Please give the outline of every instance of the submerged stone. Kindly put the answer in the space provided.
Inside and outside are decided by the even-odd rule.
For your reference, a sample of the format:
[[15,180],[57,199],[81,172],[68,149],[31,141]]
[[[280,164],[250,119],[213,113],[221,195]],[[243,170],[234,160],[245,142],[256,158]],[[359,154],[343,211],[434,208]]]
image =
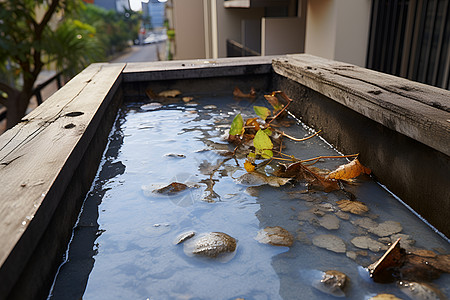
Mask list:
[[193,239],[190,239],[184,243],[184,249],[186,254],[191,254],[198,255],[215,258],[222,254],[231,253],[235,251],[237,244],[236,239],[235,239],[227,234],[220,232],[211,232],[207,233],[204,233]]
[[343,240],[337,236],[329,234],[324,234],[316,236],[315,236],[312,241],[315,246],[339,253],[344,253],[346,252],[346,248],[345,244]]
[[319,220],[319,224],[323,227],[329,230],[336,230],[340,227],[340,223],[339,219],[335,216],[333,215],[327,214],[320,218]]
[[333,270],[329,270],[324,272],[317,270],[301,270],[300,273],[301,278],[315,288],[327,294],[332,295],[338,297],[345,297],[345,293],[344,290],[348,280],[348,277],[343,273],[339,271]]
[[292,246],[294,239],[292,235],[285,229],[279,226],[274,226],[276,227],[266,227],[266,228],[259,231],[255,239],[259,242],[261,243],[270,244],[276,246],[284,246],[288,247]]
[[388,236],[401,232],[403,229],[400,223],[395,221],[386,221],[384,222],[379,224],[378,226],[374,227],[368,228],[368,231],[381,237]]
[[354,246],[363,249],[368,249],[374,252],[378,252],[382,250],[386,250],[387,246],[366,236],[360,236],[352,239],[351,242]]
[[405,294],[412,299],[425,300],[439,300],[446,299],[445,295],[437,288],[430,284],[415,282],[400,282],[400,290]]

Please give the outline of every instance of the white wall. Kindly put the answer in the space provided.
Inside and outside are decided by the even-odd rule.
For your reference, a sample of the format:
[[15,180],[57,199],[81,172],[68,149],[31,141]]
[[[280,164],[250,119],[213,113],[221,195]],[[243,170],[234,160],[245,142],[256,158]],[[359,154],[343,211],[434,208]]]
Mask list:
[[369,34],[370,18],[371,0],[308,0],[306,28],[305,51],[307,53],[327,58],[354,64],[361,66],[365,66]]
[[238,42],[241,42],[241,24],[242,20],[249,19],[261,19],[264,15],[264,8],[252,8],[248,9],[232,8],[224,8],[224,0],[211,0],[216,1],[217,7],[217,25],[218,54],[217,52],[218,57],[226,57],[226,39],[232,39]]
[[281,54],[304,53],[304,31],[302,28],[304,24],[301,18],[262,18],[261,43],[261,55],[276,55]]
[[175,47],[174,59],[191,59],[204,58],[206,57],[205,44],[205,27],[203,6],[203,0],[173,0],[173,18],[175,33]]

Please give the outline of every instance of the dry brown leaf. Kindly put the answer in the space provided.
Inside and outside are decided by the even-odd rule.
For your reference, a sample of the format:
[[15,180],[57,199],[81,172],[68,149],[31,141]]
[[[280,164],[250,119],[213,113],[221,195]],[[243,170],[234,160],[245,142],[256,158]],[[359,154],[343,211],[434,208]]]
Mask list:
[[368,269],[371,275],[375,282],[391,282],[391,274],[388,269],[400,266],[402,262],[403,255],[400,246],[399,241],[400,243],[400,238],[398,238],[378,261],[370,265]]
[[154,190],[154,192],[155,192],[167,195],[172,195],[176,193],[180,192],[184,190],[189,187],[185,184],[176,182],[172,182],[172,183],[162,188]]
[[160,97],[173,98],[181,94],[181,91],[177,90],[173,89],[175,90],[168,90],[160,92],[158,95]]
[[347,164],[339,166],[336,170],[330,173],[326,176],[326,179],[343,179],[341,180],[351,179],[356,177],[362,174],[370,174],[371,170],[368,168],[362,165],[356,157],[353,161]]
[[264,174],[257,172],[253,172],[249,173],[246,173],[241,176],[236,180],[241,184],[249,186],[258,186],[267,184],[274,187],[279,187],[286,184],[288,181],[289,183],[290,178],[284,178],[273,176],[268,176]]
[[401,300],[401,299],[391,294],[379,294],[377,295],[372,297],[367,300]]
[[255,165],[250,162],[247,159],[244,164],[244,167],[247,172],[253,172],[255,169]]
[[193,100],[195,98],[193,97],[182,97],[182,101],[186,103],[187,103]]
[[238,87],[235,87],[233,92],[233,96],[237,98],[255,98],[256,96],[256,92],[254,88],[252,87],[249,94],[246,94],[241,91]]
[[359,201],[354,201],[346,199],[341,200],[336,202],[342,211],[351,213],[361,215],[365,213],[369,210],[367,206],[363,203]]
[[254,127],[251,129],[255,129],[253,130],[258,131],[260,128],[260,126],[258,122],[257,121],[258,118],[250,118],[246,120],[245,125],[247,127]]

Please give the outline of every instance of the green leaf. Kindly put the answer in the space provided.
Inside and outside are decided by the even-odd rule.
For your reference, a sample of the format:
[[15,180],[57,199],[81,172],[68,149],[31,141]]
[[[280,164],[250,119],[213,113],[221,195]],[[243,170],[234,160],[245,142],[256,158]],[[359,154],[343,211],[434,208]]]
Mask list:
[[270,128],[267,128],[262,131],[269,136],[273,135],[272,134],[272,130],[271,132]]
[[243,133],[244,127],[243,129],[244,123],[243,119],[240,113],[233,119],[233,120],[229,134],[232,135],[240,135]]
[[253,106],[253,108],[256,114],[260,117],[265,121],[266,119],[271,113],[269,109],[265,107],[261,106]]
[[253,141],[254,146],[256,151],[255,152],[260,155],[264,158],[269,158],[273,157],[273,152],[271,151],[273,148],[273,144],[270,138],[263,130],[259,130],[256,134]]

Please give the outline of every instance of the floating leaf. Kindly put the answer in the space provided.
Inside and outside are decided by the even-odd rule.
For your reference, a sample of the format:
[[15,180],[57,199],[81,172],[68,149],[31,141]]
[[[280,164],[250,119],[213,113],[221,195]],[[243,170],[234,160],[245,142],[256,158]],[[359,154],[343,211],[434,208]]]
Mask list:
[[182,101],[185,103],[187,103],[193,100],[195,98],[193,97],[182,97]]
[[247,159],[244,164],[244,167],[247,172],[253,172],[255,169],[255,165],[250,162]]
[[370,273],[375,282],[381,282],[379,283],[387,282],[391,282],[392,280],[391,272],[390,271],[392,268],[400,266],[402,262],[402,253],[399,242],[400,242],[400,238],[395,242],[391,246],[379,260],[368,267]]
[[168,195],[172,195],[177,193],[183,191],[189,187],[185,184],[177,182],[172,182],[172,183],[162,188],[154,190],[154,192],[163,194]]
[[257,154],[261,155],[264,158],[269,158],[273,157],[273,151],[272,153],[273,144],[269,137],[264,131],[260,130],[256,133],[256,134],[253,141],[254,146]]
[[163,91],[158,94],[158,96],[162,97],[173,98],[181,94],[181,91],[177,90],[173,89],[175,90],[169,90]]
[[353,161],[347,164],[339,166],[336,170],[330,173],[326,176],[326,179],[341,179],[343,180],[355,178],[361,174],[370,174],[371,172],[372,171],[368,168],[362,165],[356,157]]
[[239,98],[255,98],[256,96],[256,92],[253,87],[251,89],[249,94],[246,94],[241,91],[238,87],[235,87],[233,92],[233,96]]
[[272,176],[268,176],[260,173],[258,172],[253,172],[249,173],[246,173],[241,176],[236,180],[241,184],[249,186],[258,186],[267,184],[274,187],[278,187],[284,185],[288,182],[289,182],[290,178],[284,178]]
[[363,203],[359,201],[354,200],[354,201],[346,199],[341,200],[336,202],[342,211],[360,215],[365,213],[369,210],[367,206]]
[[278,99],[275,95],[264,95],[265,99],[271,104],[274,109],[274,111],[278,111],[282,109],[283,108],[283,104],[280,103]]
[[233,135],[241,135],[244,131],[244,127],[243,129],[244,123],[244,122],[241,114],[239,113],[233,120],[229,134],[230,136]]
[[258,122],[257,123],[257,118],[249,118],[251,119],[247,119],[245,123],[245,126],[249,127],[253,127],[254,130],[258,131],[260,128],[260,126]]
[[274,226],[276,227],[267,227],[261,230],[260,230],[255,238],[258,242],[262,243],[269,244],[276,246],[284,246],[289,247],[293,245],[294,239],[292,235],[285,229],[279,226]]
[[379,294],[377,295],[372,297],[367,300],[403,300],[391,294]]
[[271,113],[269,109],[265,107],[261,106],[253,106],[253,108],[256,114],[260,117],[265,121],[268,116],[270,116]]
[[270,128],[267,128],[262,131],[267,135],[270,136],[272,135],[272,130],[271,132]]

